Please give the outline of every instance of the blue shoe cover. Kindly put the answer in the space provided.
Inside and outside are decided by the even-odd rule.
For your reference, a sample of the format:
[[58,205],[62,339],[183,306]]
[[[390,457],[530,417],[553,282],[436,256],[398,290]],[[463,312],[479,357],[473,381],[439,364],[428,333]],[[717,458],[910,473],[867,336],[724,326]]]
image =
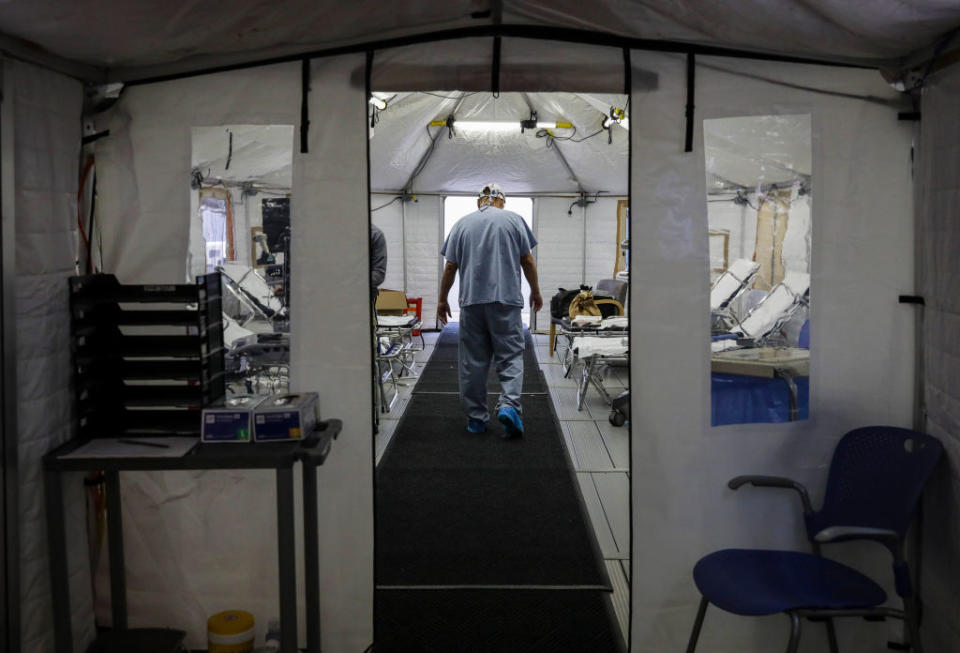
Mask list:
[[498,421],[503,425],[504,429],[505,437],[511,438],[515,437],[519,437],[523,435],[524,429],[523,423],[519,414],[515,408],[511,406],[504,406],[498,412]]
[[471,433],[483,433],[487,431],[487,426],[485,422],[481,420],[477,419],[468,419],[467,431]]

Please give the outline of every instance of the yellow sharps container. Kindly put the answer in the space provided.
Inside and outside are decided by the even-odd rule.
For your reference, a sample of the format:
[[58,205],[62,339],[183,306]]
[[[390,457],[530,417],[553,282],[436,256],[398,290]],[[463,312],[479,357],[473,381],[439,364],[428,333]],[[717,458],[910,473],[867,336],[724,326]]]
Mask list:
[[230,610],[216,613],[208,619],[208,653],[251,653],[254,648],[254,618],[251,613],[240,610]]

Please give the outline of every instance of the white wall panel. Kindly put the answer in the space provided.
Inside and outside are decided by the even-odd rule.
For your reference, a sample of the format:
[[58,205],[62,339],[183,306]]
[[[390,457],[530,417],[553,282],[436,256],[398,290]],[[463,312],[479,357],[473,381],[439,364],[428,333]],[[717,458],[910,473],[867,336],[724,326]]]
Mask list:
[[291,219],[296,270],[292,278],[293,302],[291,344],[291,387],[296,390],[319,390],[322,416],[343,419],[344,427],[327,461],[319,470],[320,577],[323,650],[334,652],[363,651],[372,642],[373,580],[373,394],[371,312],[369,298],[369,225],[366,150],[369,138],[363,117],[366,105],[365,89],[350,82],[364,73],[364,56],[358,55],[312,61],[312,88],[325,90],[311,95],[311,112],[322,119],[310,121],[309,154],[294,154],[295,200]]
[[[386,275],[380,287],[386,289],[398,290],[403,289],[404,277],[404,261],[402,221],[402,207],[400,202],[395,202],[372,213],[372,223],[383,231],[387,246],[387,264]],[[372,195],[371,200],[373,209],[383,205],[390,201],[388,197],[381,195]]]
[[441,262],[440,249],[442,245],[442,198],[437,196],[423,196],[416,202],[406,203],[405,211],[407,292],[408,297],[423,297],[422,312],[424,328],[433,328],[436,322],[436,312]]
[[617,203],[620,198],[606,197],[600,197],[596,203],[588,206],[586,210],[586,270],[585,283],[595,288],[599,279],[612,279],[619,245],[616,241],[617,229]]
[[567,212],[575,198],[542,197],[535,200],[535,225],[538,244],[535,251],[540,285],[545,307],[538,314],[537,325],[540,330],[548,330],[550,324],[549,301],[559,288],[576,289],[583,280],[583,266],[584,262],[583,239],[584,222],[582,209],[574,206],[569,216]]
[[[631,132],[633,147],[631,274],[635,281],[631,309],[633,534],[633,583],[632,651],[652,652],[684,649],[700,598],[692,579],[692,567],[701,556],[722,547],[807,548],[795,500],[760,489],[726,490],[728,478],[744,473],[782,474],[808,484],[818,505],[833,445],[846,430],[869,424],[911,425],[913,376],[913,314],[897,303],[897,295],[913,288],[913,233],[910,170],[910,128],[897,121],[894,107],[786,88],[758,80],[782,79],[796,85],[891,98],[891,90],[875,72],[698,59],[694,152],[684,153],[685,58],[633,52],[634,65],[661,74],[657,91],[633,93]],[[812,332],[810,420],[794,423],[710,427],[708,263],[702,119],[773,113],[811,113],[814,138],[812,300],[815,315]],[[784,620],[733,617],[713,608],[707,616],[699,648],[717,652],[781,650],[787,640]],[[882,650],[893,629],[849,619],[838,628],[842,648]],[[838,546],[836,556],[889,580],[889,558],[875,547]],[[806,628],[800,651],[820,651],[827,647],[823,628]],[[735,68],[756,78],[721,72],[716,68]]]

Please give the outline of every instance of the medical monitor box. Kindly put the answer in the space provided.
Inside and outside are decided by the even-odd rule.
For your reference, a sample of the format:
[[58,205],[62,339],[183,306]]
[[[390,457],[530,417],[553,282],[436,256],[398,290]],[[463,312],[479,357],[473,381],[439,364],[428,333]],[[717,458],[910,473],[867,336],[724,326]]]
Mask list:
[[377,296],[376,305],[376,310],[378,314],[385,315],[402,315],[408,308],[407,298],[404,291],[398,290],[380,289]]
[[249,442],[253,440],[253,411],[267,396],[263,395],[241,394],[226,397],[203,409],[202,414],[201,442]]
[[258,405],[254,412],[254,439],[258,442],[301,440],[311,435],[319,418],[319,401],[318,394],[314,392],[290,393],[272,395]]

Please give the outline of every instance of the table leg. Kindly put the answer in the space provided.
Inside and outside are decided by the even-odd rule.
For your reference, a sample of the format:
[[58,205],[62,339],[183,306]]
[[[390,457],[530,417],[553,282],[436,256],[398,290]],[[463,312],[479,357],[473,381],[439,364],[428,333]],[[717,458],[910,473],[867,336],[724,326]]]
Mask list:
[[107,520],[112,620],[112,628],[117,629],[124,629],[128,628],[123,541],[119,471],[106,471],[105,477],[107,512]]
[[798,388],[792,375],[785,370],[779,369],[775,369],[775,375],[785,380],[788,387],[789,407],[789,421],[797,421],[799,418],[799,407]]
[[305,563],[306,584],[305,582],[307,647],[307,653],[321,653],[321,640],[318,529],[317,466],[304,460],[302,467],[303,479],[303,491]]
[[298,653],[297,633],[296,550],[295,540],[293,474],[292,467],[277,468],[277,524],[278,538],[280,619],[281,637],[281,653]]
[[47,530],[49,548],[50,575],[52,591],[53,624],[55,648],[56,653],[72,653],[72,629],[71,625],[69,583],[62,485],[60,472],[45,470],[44,475]]

